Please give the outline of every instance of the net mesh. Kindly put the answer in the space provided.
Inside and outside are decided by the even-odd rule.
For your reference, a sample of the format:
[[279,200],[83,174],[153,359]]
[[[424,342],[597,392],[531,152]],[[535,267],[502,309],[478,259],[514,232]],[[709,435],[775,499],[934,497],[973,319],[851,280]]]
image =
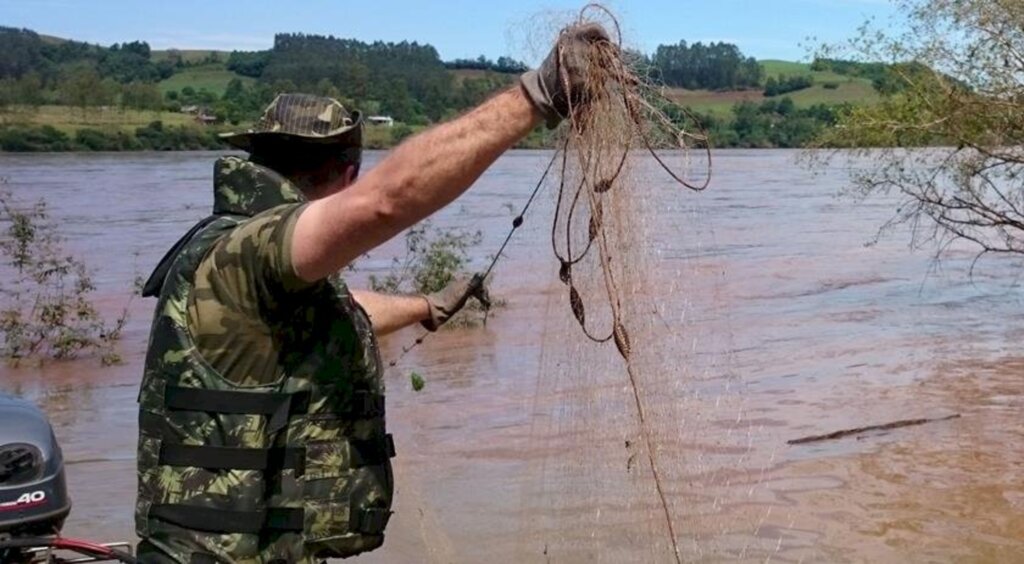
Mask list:
[[[652,479],[657,501],[652,513],[661,521],[675,561],[682,562],[675,521],[649,418],[649,387],[658,386],[654,376],[665,371],[649,364],[651,348],[636,337],[652,335],[650,324],[657,312],[655,296],[661,291],[642,250],[650,243],[643,225],[652,212],[643,187],[648,176],[660,172],[676,185],[696,191],[704,190],[710,182],[711,156],[707,135],[685,110],[676,106],[651,82],[648,71],[624,48],[620,26],[610,11],[594,3],[582,9],[576,23],[600,23],[610,33],[612,40],[590,43],[584,55],[587,80],[574,91],[568,76],[561,77],[570,101],[569,115],[555,156],[553,178],[557,194],[551,233],[552,248],[560,264],[559,277],[565,285],[572,315],[588,339],[601,343],[612,342],[624,362],[628,379],[627,408],[635,414],[639,437],[622,439],[627,451],[627,471],[645,467]],[[560,46],[558,57],[566,57]]]

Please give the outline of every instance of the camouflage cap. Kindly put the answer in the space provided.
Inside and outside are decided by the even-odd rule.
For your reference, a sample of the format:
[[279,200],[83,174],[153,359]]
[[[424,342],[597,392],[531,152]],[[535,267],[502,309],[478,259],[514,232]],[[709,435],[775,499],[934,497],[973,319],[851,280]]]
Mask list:
[[281,93],[274,99],[252,129],[244,132],[220,134],[222,139],[240,149],[251,152],[256,138],[276,138],[283,141],[294,141],[300,143],[335,144],[351,147],[361,147],[363,123],[361,114],[356,111],[348,112],[340,102],[332,98],[307,94]]

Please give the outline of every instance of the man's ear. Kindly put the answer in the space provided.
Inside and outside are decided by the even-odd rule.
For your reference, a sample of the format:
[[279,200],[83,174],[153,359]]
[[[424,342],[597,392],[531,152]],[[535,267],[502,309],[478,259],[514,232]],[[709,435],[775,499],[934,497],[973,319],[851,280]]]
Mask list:
[[344,186],[348,186],[355,182],[355,181],[358,176],[359,169],[358,165],[350,164],[346,166],[343,177],[344,179]]

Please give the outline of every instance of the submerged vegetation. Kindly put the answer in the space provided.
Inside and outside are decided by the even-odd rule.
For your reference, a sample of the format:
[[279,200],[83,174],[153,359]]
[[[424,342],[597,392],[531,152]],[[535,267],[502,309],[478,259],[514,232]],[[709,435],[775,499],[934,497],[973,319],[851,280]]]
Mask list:
[[99,313],[91,297],[95,287],[86,264],[66,251],[43,199],[29,206],[15,201],[4,180],[0,179],[0,256],[3,260],[0,269],[5,275],[0,280],[0,356],[15,364],[32,359],[69,359],[84,354],[96,354],[104,364],[116,364],[121,360],[114,347],[127,320],[127,310],[110,323]]
[[[470,252],[482,243],[482,233],[438,228],[428,220],[409,229],[405,236],[405,255],[393,257],[388,272],[382,276],[369,275],[369,285],[373,291],[391,294],[428,294],[440,291],[458,277],[469,277]],[[470,300],[466,307],[444,326],[450,328],[474,326],[480,324],[487,314],[476,300]],[[490,305],[500,307],[505,303],[497,299]]]
[[390,271],[382,277],[370,275],[370,288],[377,292],[390,293],[406,292],[424,294],[440,291],[458,275],[463,274],[469,262],[469,250],[480,244],[483,235],[480,231],[468,233],[437,228],[428,220],[418,224],[407,231],[405,237],[405,257],[393,257]]

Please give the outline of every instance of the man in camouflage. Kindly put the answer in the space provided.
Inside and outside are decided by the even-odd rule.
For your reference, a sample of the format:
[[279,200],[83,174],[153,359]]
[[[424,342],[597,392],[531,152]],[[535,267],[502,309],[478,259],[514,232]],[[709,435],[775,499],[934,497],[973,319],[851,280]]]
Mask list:
[[333,99],[293,94],[279,95],[253,130],[227,136],[228,141],[250,153],[250,158],[224,157],[214,165],[214,214],[197,224],[168,252],[147,283],[144,294],[158,297],[139,400],[139,490],[136,517],[141,562],[312,562],[329,557],[349,557],[381,546],[390,511],[394,484],[389,460],[395,449],[385,430],[383,385],[376,336],[419,322],[433,331],[461,309],[470,297],[483,298],[478,280],[460,280],[430,296],[389,296],[349,290],[337,275],[343,266],[451,202],[471,185],[494,160],[543,120],[552,128],[566,115],[572,87],[586,78],[586,67],[574,55],[591,42],[608,40],[599,26],[582,26],[563,30],[556,48],[537,71],[525,72],[518,87],[505,91],[465,115],[409,139],[358,180],[362,123]]

